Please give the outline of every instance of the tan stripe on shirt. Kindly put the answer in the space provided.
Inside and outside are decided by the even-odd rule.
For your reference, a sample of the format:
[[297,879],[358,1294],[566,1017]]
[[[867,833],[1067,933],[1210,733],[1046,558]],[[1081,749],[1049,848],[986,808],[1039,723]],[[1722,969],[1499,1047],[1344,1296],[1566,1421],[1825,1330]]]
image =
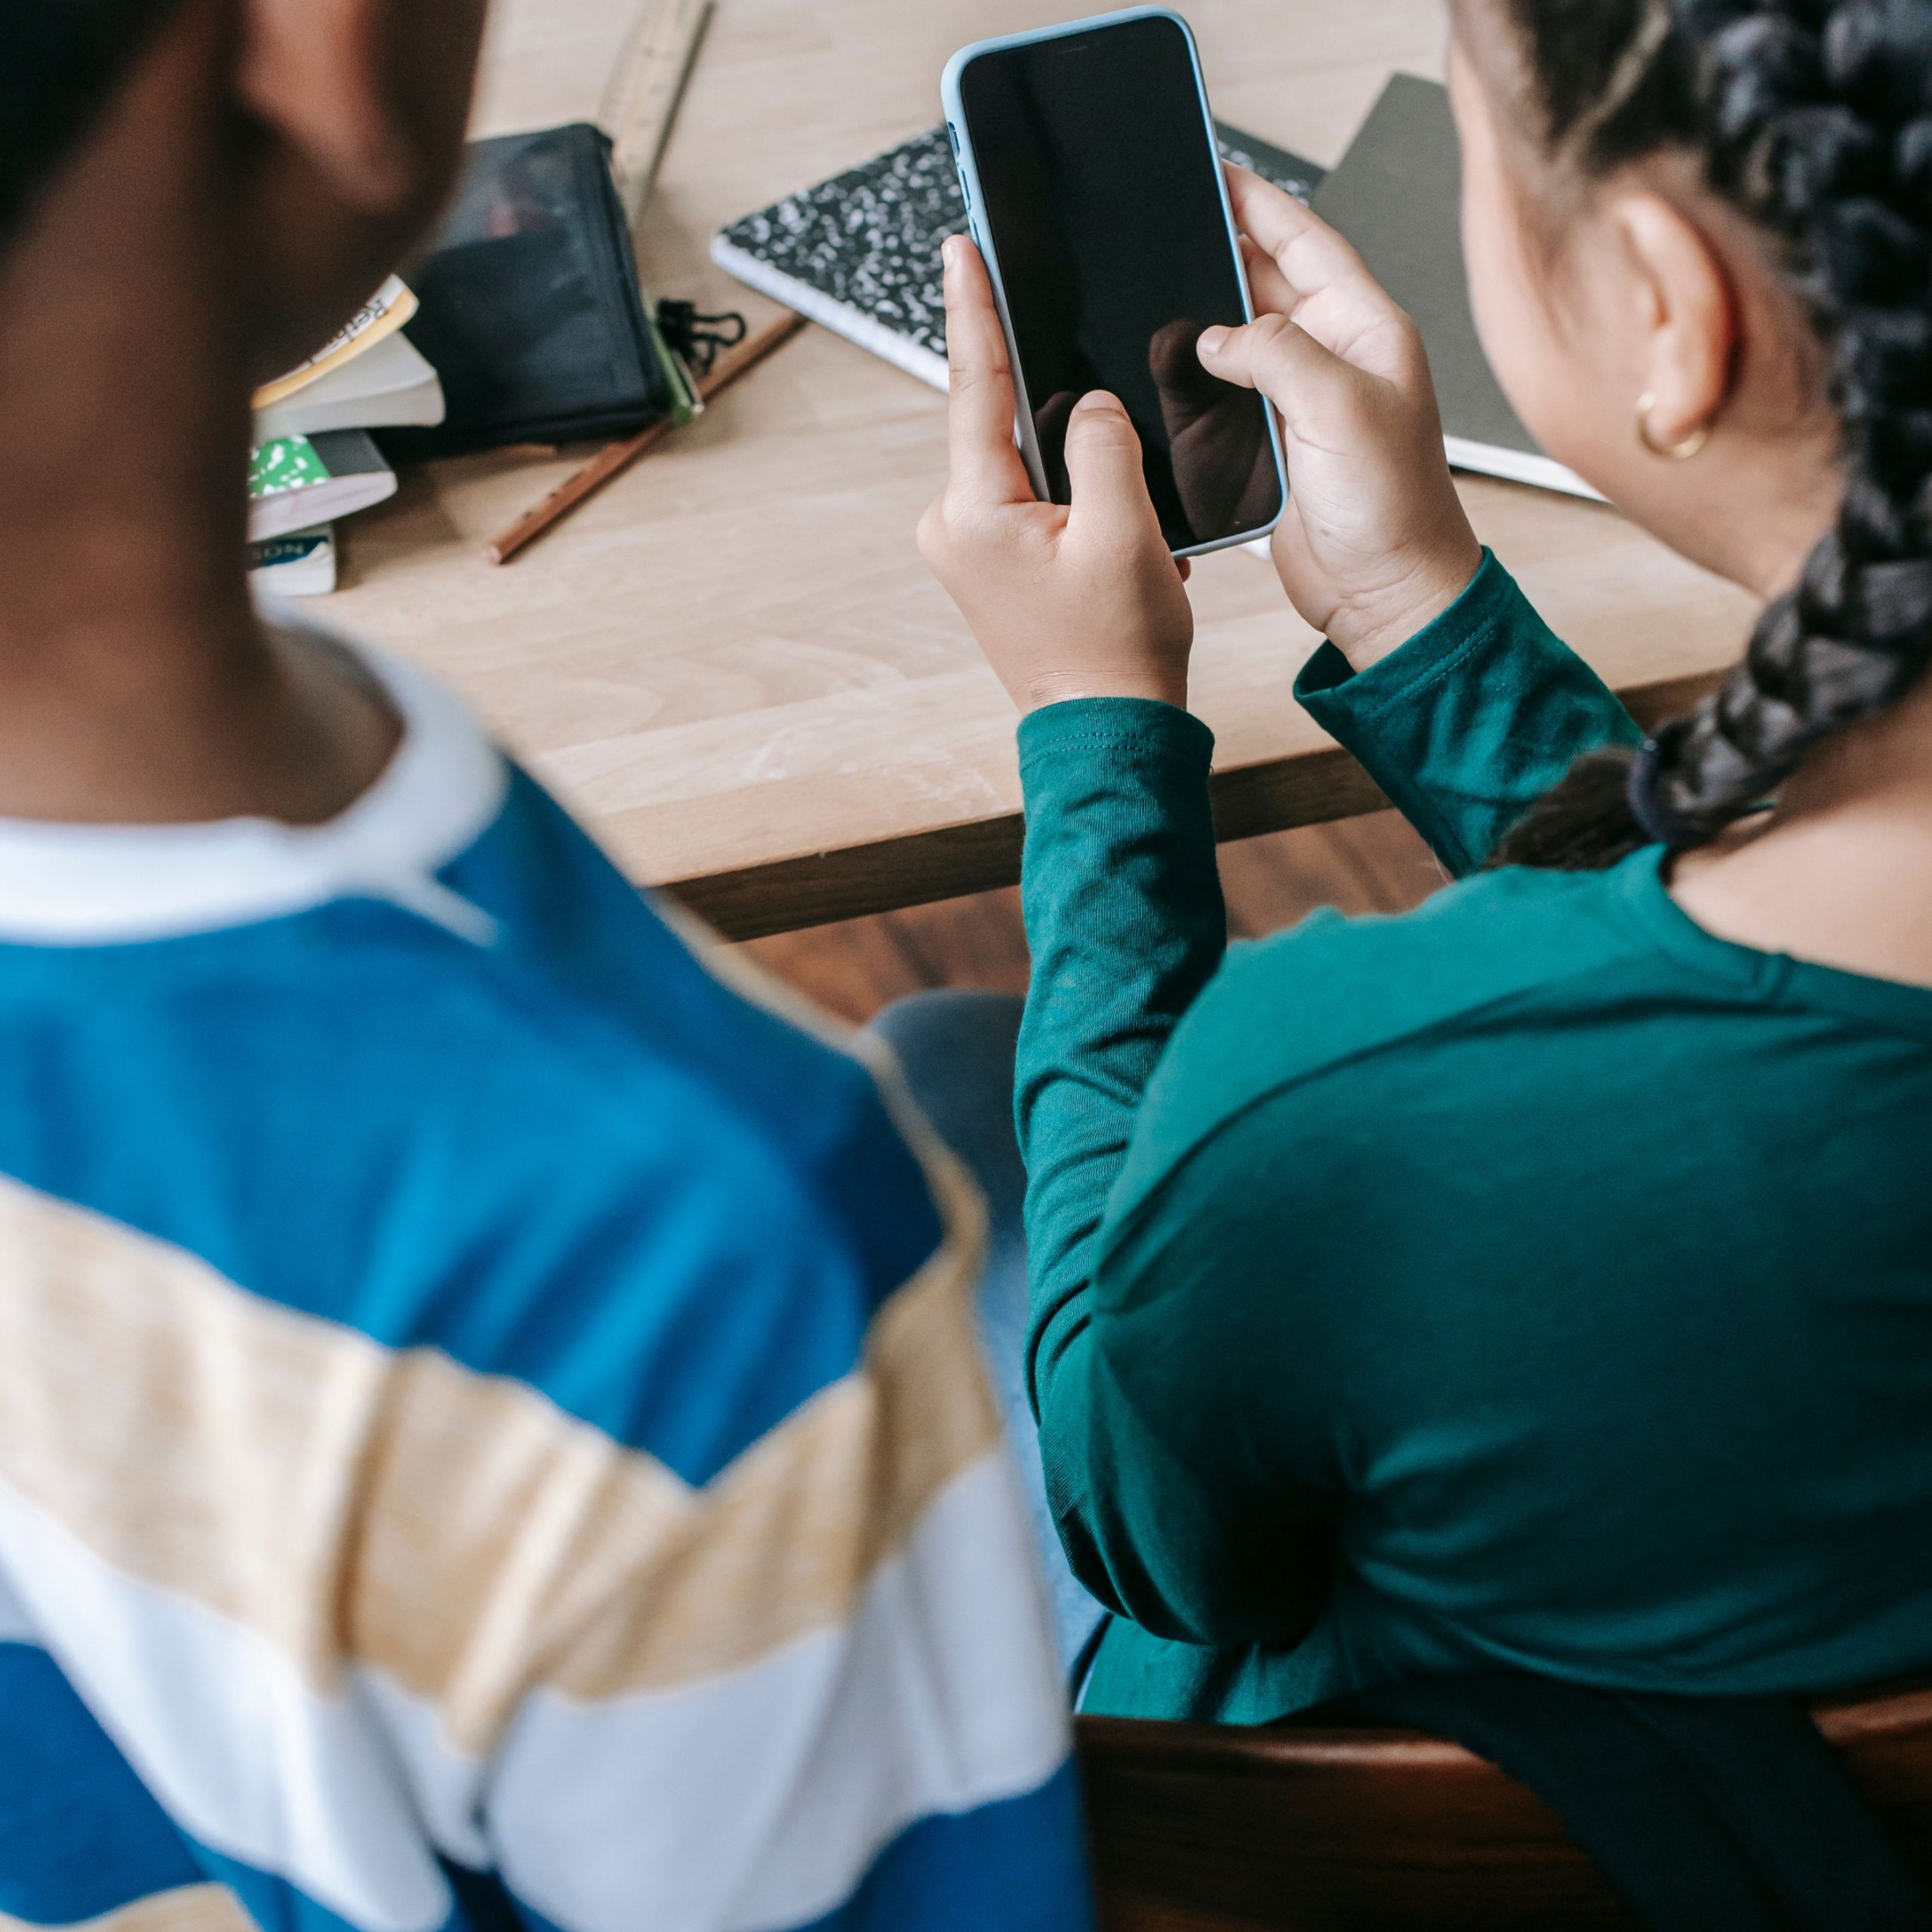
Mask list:
[[230,1891],[219,1884],[205,1883],[155,1894],[107,1913],[58,1929],[22,1920],[0,1912],[0,1932],[255,1932],[254,1923]]
[[10,1181],[0,1180],[0,1481],[128,1575],[183,1594],[273,1642],[319,1694],[332,1692],[346,1662],[374,1666],[438,1709],[447,1742],[468,1752],[488,1750],[520,1696],[539,1683],[586,1700],[669,1687],[734,1669],[848,1616],[875,1568],[898,1549],[940,1487],[996,1444],[1001,1423],[983,1374],[971,1302],[980,1248],[978,1204],[958,1171],[941,1161],[932,1171],[952,1232],[943,1248],[876,1315],[860,1368],[813,1399],[700,1491],[509,1379],[476,1374],[432,1349],[389,1352],[351,1329],[281,1307],[235,1287],[193,1255]]

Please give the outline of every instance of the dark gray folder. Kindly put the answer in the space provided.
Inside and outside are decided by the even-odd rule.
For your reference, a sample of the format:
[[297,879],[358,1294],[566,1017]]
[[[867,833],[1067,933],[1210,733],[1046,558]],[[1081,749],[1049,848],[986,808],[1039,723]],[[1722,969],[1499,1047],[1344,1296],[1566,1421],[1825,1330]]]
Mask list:
[[1505,398],[1491,371],[1475,331],[1460,240],[1459,147],[1446,90],[1436,82],[1398,74],[1389,82],[1345,155],[1317,188],[1311,206],[1354,245],[1376,278],[1417,322],[1424,340],[1438,392],[1451,461],[1461,467],[1586,494],[1595,494],[1540,451]]

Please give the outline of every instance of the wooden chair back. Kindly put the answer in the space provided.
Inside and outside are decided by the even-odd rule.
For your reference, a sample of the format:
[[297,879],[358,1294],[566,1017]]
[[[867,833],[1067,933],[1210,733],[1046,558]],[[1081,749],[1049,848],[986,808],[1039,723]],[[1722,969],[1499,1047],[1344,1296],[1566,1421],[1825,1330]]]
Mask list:
[[[1256,1729],[1081,1718],[1077,1728],[1104,1932],[1609,1932],[1632,1922],[1552,1811],[1523,1787],[1463,1748],[1411,1731],[1290,1727]],[[1932,1684],[1820,1704],[1814,1714],[1863,1796],[1920,1875],[1932,1885]]]

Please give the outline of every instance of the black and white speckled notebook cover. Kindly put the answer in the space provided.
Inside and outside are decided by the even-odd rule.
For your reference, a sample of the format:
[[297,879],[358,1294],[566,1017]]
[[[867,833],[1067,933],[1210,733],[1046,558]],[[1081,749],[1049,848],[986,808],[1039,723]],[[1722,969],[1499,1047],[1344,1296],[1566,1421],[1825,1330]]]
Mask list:
[[[839,176],[752,215],[726,229],[713,241],[712,258],[734,276],[942,389],[946,386],[940,248],[946,237],[966,230],[967,216],[950,146],[943,125]],[[1306,201],[1324,177],[1320,167],[1223,124],[1217,126],[1223,154]]]

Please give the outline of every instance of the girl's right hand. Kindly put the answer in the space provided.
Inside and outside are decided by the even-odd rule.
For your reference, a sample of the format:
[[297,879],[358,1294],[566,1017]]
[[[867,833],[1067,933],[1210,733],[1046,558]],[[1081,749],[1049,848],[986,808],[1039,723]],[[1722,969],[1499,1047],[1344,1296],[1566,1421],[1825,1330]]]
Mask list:
[[1209,329],[1198,345],[1201,362],[1212,374],[1266,395],[1281,417],[1290,485],[1287,509],[1272,540],[1274,558],[1290,598],[1306,620],[1334,642],[1358,670],[1396,648],[1454,603],[1479,568],[1482,554],[1451,479],[1431,378],[1419,334],[1341,236],[1291,196],[1243,169],[1229,168],[1229,187],[1258,318],[1244,328]]

